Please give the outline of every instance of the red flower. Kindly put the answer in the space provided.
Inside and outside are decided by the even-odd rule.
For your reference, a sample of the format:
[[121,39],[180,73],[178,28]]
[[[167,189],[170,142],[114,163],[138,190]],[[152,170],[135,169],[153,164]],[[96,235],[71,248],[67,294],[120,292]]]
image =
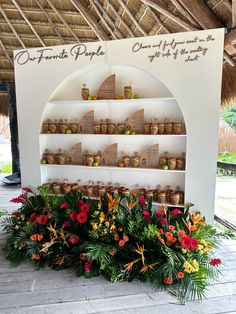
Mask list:
[[71,220],[73,220],[73,221],[77,219],[77,213],[76,212],[72,212],[70,215]]
[[69,204],[67,202],[63,202],[60,206],[61,209],[68,209],[69,208]]
[[215,266],[217,266],[218,267],[222,262],[220,258],[212,258],[210,261],[210,265]]
[[171,212],[172,217],[173,216],[179,214],[183,213],[182,212],[181,210],[177,209],[173,209]]
[[11,199],[10,202],[17,203],[23,203],[27,200],[27,196],[24,194],[19,195],[18,197],[14,198]]
[[191,242],[191,238],[188,237],[188,236],[184,236],[180,238],[180,242],[182,247],[185,249],[186,249],[190,248]]
[[70,221],[65,221],[62,226],[62,228],[70,227],[72,225]]
[[157,210],[155,214],[155,215],[157,219],[161,217],[162,217],[163,213],[162,210]]
[[30,239],[33,241],[36,241],[37,239],[37,234],[32,234],[34,235],[31,235]]
[[41,225],[45,225],[47,223],[48,217],[46,215],[42,215],[37,218],[37,223]]
[[36,213],[32,213],[28,220],[29,222],[33,223],[36,219],[37,216]]
[[85,253],[81,252],[79,256],[82,261],[85,261],[86,258]]
[[33,192],[30,188],[26,187],[23,187],[22,190],[28,193],[33,193]]
[[139,200],[140,205],[144,206],[145,204],[145,200],[144,196],[141,196],[140,195]]
[[87,260],[89,261],[86,261],[84,265],[84,269],[86,273],[90,272],[90,271],[92,264],[92,260]]
[[80,210],[83,212],[87,212],[86,213],[90,210],[90,208],[88,204],[84,204],[80,206]]
[[40,260],[40,255],[38,254],[32,254],[32,255],[31,259],[36,260]]
[[190,238],[190,248],[192,249],[196,249],[198,246],[198,241],[194,238]]
[[123,247],[125,245],[125,241],[123,240],[119,240],[119,243],[118,243],[120,247]]
[[77,202],[77,208],[80,209],[80,207],[85,203],[81,200]]
[[148,222],[149,223],[151,219],[151,215],[149,211],[145,210],[143,212],[144,217],[147,223]]
[[160,221],[162,225],[165,225],[167,223],[167,219],[163,217],[162,219],[161,217],[161,221]]
[[173,281],[172,277],[166,277],[168,278],[164,278],[163,281],[166,285],[170,285],[174,282]]
[[82,212],[78,214],[77,217],[77,221],[80,223],[85,223],[87,221],[88,217],[86,212]]
[[183,272],[177,272],[178,279],[179,278],[181,279],[184,278],[184,276],[185,276]]
[[69,241],[71,244],[75,244],[79,241],[79,237],[75,235],[73,235],[69,237]]
[[43,239],[43,235],[42,234],[38,234],[37,237],[38,241],[41,241]]

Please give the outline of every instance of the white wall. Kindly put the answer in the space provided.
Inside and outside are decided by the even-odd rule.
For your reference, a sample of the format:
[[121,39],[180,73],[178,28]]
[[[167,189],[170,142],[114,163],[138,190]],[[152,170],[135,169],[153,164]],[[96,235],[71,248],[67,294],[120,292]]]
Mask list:
[[[91,61],[90,55],[80,55],[77,60],[70,52],[74,45],[50,47],[43,55],[58,55],[58,59],[38,59],[41,48],[14,51],[18,118],[22,181],[22,185],[37,185],[41,183],[39,134],[41,126],[41,120],[45,106],[49,99],[66,99],[70,95],[76,95],[72,90],[76,91],[76,77],[82,77],[84,72],[89,70],[91,80],[98,77],[106,77],[110,67],[117,65],[133,67],[142,70],[146,73],[142,79],[137,80],[137,88],[141,88],[147,74],[157,78],[156,82],[160,97],[174,95],[182,111],[187,129],[187,160],[185,182],[186,201],[194,203],[197,209],[202,211],[206,216],[208,220],[212,220],[214,209],[216,161],[221,85],[224,29],[212,30],[136,38],[105,42],[94,42],[85,44],[86,52],[98,51],[98,56],[93,56]],[[190,56],[200,55],[197,61],[185,62],[188,55],[182,54],[184,50],[202,50],[198,47],[207,48],[205,55],[200,52],[192,51]],[[157,52],[162,53],[168,53],[169,48],[171,54],[178,50],[178,56],[176,60],[173,55],[154,58],[151,63],[149,57]],[[131,51],[136,42],[147,47],[136,52]],[[169,46],[164,48],[164,41],[173,44],[172,39],[178,44],[173,48]],[[96,72],[100,63],[108,66],[103,72]],[[157,96],[156,91],[148,97]],[[215,40],[206,40],[209,35]],[[81,86],[78,86],[78,98]],[[160,43],[161,49],[156,46]],[[126,79],[132,81],[133,77]],[[100,54],[102,50],[105,54]],[[70,91],[67,86],[71,86]]]

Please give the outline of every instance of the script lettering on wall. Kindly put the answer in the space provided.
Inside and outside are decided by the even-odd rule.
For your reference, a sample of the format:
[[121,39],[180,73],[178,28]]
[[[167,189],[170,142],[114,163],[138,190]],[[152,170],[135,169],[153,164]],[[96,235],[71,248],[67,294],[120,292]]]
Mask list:
[[190,39],[179,41],[174,38],[167,40],[159,40],[158,42],[149,44],[144,44],[140,41],[138,41],[134,44],[132,48],[132,52],[136,53],[144,51],[150,51],[147,57],[149,62],[152,62],[158,59],[171,59],[173,60],[182,59],[186,62],[194,62],[198,61],[206,55],[209,49],[209,44],[216,39],[212,35],[202,36],[198,35]]

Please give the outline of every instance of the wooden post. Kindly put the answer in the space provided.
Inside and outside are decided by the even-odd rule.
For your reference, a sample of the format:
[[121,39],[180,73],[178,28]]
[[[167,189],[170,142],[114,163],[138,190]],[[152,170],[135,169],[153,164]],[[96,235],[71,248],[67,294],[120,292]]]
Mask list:
[[18,144],[19,146],[18,135],[18,131],[17,114],[16,103],[15,84],[10,82],[7,86],[8,103],[9,117],[10,124],[11,140],[12,163],[12,172],[14,173],[18,173],[20,172],[19,153],[19,149]]

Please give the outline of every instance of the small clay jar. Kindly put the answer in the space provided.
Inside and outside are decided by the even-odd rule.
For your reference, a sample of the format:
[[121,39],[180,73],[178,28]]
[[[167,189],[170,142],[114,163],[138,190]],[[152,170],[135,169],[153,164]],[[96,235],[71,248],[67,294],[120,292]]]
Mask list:
[[92,185],[88,185],[86,188],[86,194],[88,197],[92,197],[93,195],[93,186]]
[[70,193],[72,189],[72,188],[71,184],[66,183],[62,184],[62,185],[61,189],[64,194]]
[[168,162],[167,162],[169,170],[174,170],[176,167],[176,158],[174,157],[169,157],[168,160]]
[[73,134],[76,134],[78,131],[78,122],[74,121],[75,122],[71,122],[69,125],[69,127]]
[[118,123],[117,128],[118,134],[124,134],[126,127],[127,126],[123,123]]
[[119,193],[118,188],[114,187],[110,190],[110,193],[114,196],[112,197],[117,197]]
[[138,168],[140,163],[140,156],[139,156],[136,154],[132,156],[130,160],[131,167]]
[[56,133],[57,127],[56,123],[54,122],[56,121],[50,121],[48,127],[50,132],[52,133]]
[[171,122],[165,122],[165,134],[172,134],[173,130],[173,123]]
[[174,122],[173,125],[173,134],[178,134],[176,135],[181,134],[182,130],[182,122]]
[[153,197],[153,190],[150,190],[146,191],[146,199],[154,198]]
[[122,196],[127,197],[131,196],[130,195],[130,190],[127,188],[125,188],[122,192]]
[[48,120],[44,122],[43,121],[42,129],[42,133],[49,133],[49,120]]
[[52,184],[52,187],[53,193],[58,194],[60,194],[61,190],[61,185],[60,184],[55,182],[55,183]]
[[127,99],[131,99],[132,95],[132,86],[130,85],[128,86],[124,86],[124,98]]
[[94,161],[94,156],[93,155],[89,155],[89,153],[86,157],[86,165],[88,166],[92,166]]
[[171,204],[174,205],[178,205],[180,200],[180,196],[179,193],[173,193],[171,196]]
[[115,133],[115,129],[116,127],[115,123],[113,123],[109,121],[108,120],[107,127],[107,133],[110,134],[114,134]]
[[168,159],[168,157],[166,156],[161,156],[159,159],[159,164],[160,168],[161,168],[166,165],[167,165]]
[[80,188],[79,183],[72,183],[71,185],[71,189],[74,191],[79,189]]
[[177,157],[176,160],[176,168],[179,170],[184,170],[185,166],[185,159],[182,157]]
[[66,132],[67,127],[68,129],[68,125],[67,120],[60,120],[60,133],[65,134]]
[[165,132],[165,126],[164,122],[159,122],[158,125],[158,134],[164,134]]
[[89,90],[86,86],[86,84],[83,84],[83,86],[81,90],[81,95],[83,100],[88,100],[89,92]]
[[125,167],[129,167],[130,165],[130,157],[128,156],[124,156],[122,160],[122,162],[124,166]]
[[100,123],[96,122],[98,123],[94,123],[94,128],[93,126],[94,130],[94,134],[100,134],[101,132],[101,127]]
[[106,190],[105,186],[100,186],[98,190],[98,195],[102,197],[105,195],[106,191]]
[[56,159],[58,164],[61,165],[65,164],[66,160],[66,156],[65,152],[64,152],[60,149],[59,149],[57,154],[56,155]]
[[94,162],[95,162],[99,165],[100,165],[101,159],[101,155],[102,154],[98,153],[94,155]]
[[167,191],[166,189],[166,199],[167,203],[171,203],[171,197],[173,193],[173,190],[172,189],[168,189]]
[[141,196],[145,197],[146,193],[146,190],[147,189],[143,188],[139,190],[139,196]]
[[106,121],[101,121],[100,128],[101,126],[101,134],[107,134],[108,130],[108,126]]
[[150,134],[151,130],[151,123],[145,123],[144,126],[144,134]]
[[166,203],[166,192],[164,191],[160,191],[158,195],[158,202],[162,204],[165,203]]
[[150,132],[150,134],[154,134],[152,135],[158,134],[158,123],[157,122],[153,122],[151,125]]
[[50,164],[54,164],[55,162],[55,154],[51,152],[48,152],[46,156],[47,163]]
[[158,189],[154,189],[153,192],[153,200],[154,202],[158,202],[158,196],[159,190]]
[[48,192],[49,194],[53,192],[52,189],[52,185],[49,181],[48,183],[44,183],[43,186],[44,187],[48,189]]

